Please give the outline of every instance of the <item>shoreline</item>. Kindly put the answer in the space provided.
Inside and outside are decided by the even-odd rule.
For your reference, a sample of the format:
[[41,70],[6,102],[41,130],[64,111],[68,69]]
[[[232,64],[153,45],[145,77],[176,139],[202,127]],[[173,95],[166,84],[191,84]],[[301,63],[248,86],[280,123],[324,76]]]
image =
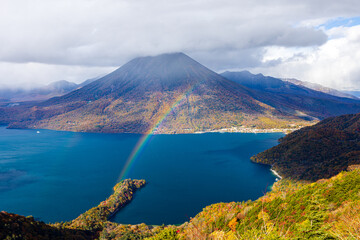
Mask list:
[[234,127],[211,130],[197,131],[196,131],[166,132],[168,131],[161,132],[157,132],[153,133],[154,135],[163,134],[195,134],[216,133],[282,133],[287,134],[298,130],[306,126],[300,126],[302,127],[292,128],[274,128],[262,129],[258,128],[242,127]]
[[[152,133],[152,135],[165,135],[188,134],[194,134],[217,133],[271,133],[282,133],[287,134],[296,131],[306,126],[302,126],[297,128],[276,128],[262,129],[258,128],[240,127],[234,127],[218,129],[211,130],[197,131],[185,130],[177,132],[171,131],[161,131]],[[114,134],[134,134],[147,135],[146,133],[132,132],[119,132],[115,131],[111,132],[93,131],[76,131],[61,129],[39,128],[16,128],[8,127],[8,125],[0,125],[0,127],[4,127],[7,129],[30,130],[44,130],[61,131],[68,132],[91,133]]]
[[270,171],[278,178],[279,178],[280,181],[282,178],[282,176],[281,176],[271,167]]
[[240,128],[234,127],[230,128],[226,128],[222,129],[212,130],[201,132],[193,132],[196,133],[277,133],[281,132],[286,133],[295,131],[300,129],[301,128],[285,129],[274,128],[266,129],[252,128],[242,127]]

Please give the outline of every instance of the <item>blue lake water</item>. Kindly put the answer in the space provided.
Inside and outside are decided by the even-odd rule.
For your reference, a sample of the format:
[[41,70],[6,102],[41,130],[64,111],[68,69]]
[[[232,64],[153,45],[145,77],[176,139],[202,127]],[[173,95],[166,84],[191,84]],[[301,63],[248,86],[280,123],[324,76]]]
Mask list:
[[[249,158],[253,155],[277,144],[277,139],[284,135],[280,133],[262,134],[238,133],[208,133],[204,134],[154,135],[134,163],[126,177],[145,180],[149,183],[135,194],[133,201],[118,213],[113,220],[120,223],[177,224],[188,220],[210,204],[219,202],[244,201],[260,197],[275,180],[268,166],[251,163]],[[0,210],[26,215],[32,215],[37,219],[47,222],[65,221],[70,220],[107,198],[112,192],[112,188],[116,183],[129,154],[141,136],[136,134],[101,134],[64,132],[44,130],[12,130],[0,126]]]

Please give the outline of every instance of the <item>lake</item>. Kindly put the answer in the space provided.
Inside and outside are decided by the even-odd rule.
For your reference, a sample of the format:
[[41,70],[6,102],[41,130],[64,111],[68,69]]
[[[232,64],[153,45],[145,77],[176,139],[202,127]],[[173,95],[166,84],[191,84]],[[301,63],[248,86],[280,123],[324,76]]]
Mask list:
[[[254,200],[263,195],[276,179],[268,166],[251,163],[249,157],[277,144],[277,139],[285,135],[281,133],[264,133],[260,134],[244,133],[206,133],[203,134],[153,135],[128,172],[126,178],[144,179],[149,183],[136,193],[132,202],[120,211],[112,220],[121,223],[134,224],[138,223],[155,224],[178,224],[187,221],[201,211],[204,207],[213,203],[222,202]],[[0,210],[27,216],[31,215],[40,220],[47,222],[67,221],[75,218],[80,214],[104,200],[112,193],[112,188],[116,183],[127,159],[141,135],[135,134],[108,134],[80,133],[43,130],[12,130],[0,126]]]

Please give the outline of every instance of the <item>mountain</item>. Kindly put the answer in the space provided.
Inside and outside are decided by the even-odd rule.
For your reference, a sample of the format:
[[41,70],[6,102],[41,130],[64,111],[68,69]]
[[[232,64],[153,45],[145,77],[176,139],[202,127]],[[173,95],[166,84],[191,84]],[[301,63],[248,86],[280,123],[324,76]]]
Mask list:
[[36,101],[43,101],[57,96],[61,96],[70,92],[74,90],[82,87],[98,79],[99,78],[92,78],[85,81],[79,84],[78,84],[64,80],[56,81],[44,86],[31,89],[16,88],[10,89],[0,89],[0,102],[13,102]]
[[350,166],[360,164],[360,114],[350,114],[326,119],[313,126],[303,128],[288,135],[280,140],[280,144],[253,157],[252,161],[272,165],[274,169],[280,173],[280,175],[291,178],[314,181],[323,178],[329,178],[345,170]]
[[342,98],[321,92],[299,85],[276,78],[260,74],[254,75],[247,71],[239,72],[230,72],[228,71],[221,74],[224,77],[249,88],[253,90],[254,94],[250,96],[280,111],[290,113],[297,116],[312,119],[323,119],[330,116],[335,116],[350,113],[355,113],[359,112],[359,105],[360,101],[357,99]]
[[78,86],[78,84],[64,80],[60,80],[49,84],[47,86],[43,88],[45,92],[46,91],[55,91],[60,93],[63,92],[68,92],[73,90],[77,88]]
[[259,90],[263,90],[275,92],[276,91],[281,92],[285,90],[283,89],[290,89],[289,85],[286,85],[282,80],[268,76],[264,76],[263,74],[253,74],[248,71],[235,72],[228,71],[221,73],[221,77],[222,76],[230,80],[253,89]]
[[283,82],[284,81],[290,82],[296,85],[302,86],[318,91],[335,96],[344,98],[359,99],[356,95],[342,91],[339,91],[335,89],[326,87],[319,84],[313,83],[292,78],[282,78]]
[[78,84],[64,80],[60,80],[49,84],[43,87],[36,89],[32,90],[29,95],[39,95],[38,99],[41,100],[45,100],[51,98],[51,97],[60,96],[70,92],[78,88]]
[[[166,116],[157,129],[158,132],[192,132],[210,129],[217,129],[232,126],[238,126],[245,123],[253,124],[258,116],[271,117],[283,122],[280,118],[284,118],[283,114],[265,104],[260,103],[249,94],[249,89],[226,79],[182,53],[166,54],[153,57],[143,57],[134,59],[113,72],[83,87],[60,97],[55,97],[35,106],[19,117],[20,121],[11,122],[10,127],[46,128],[76,131],[111,132],[126,132],[143,133],[148,131]],[[287,119],[301,120],[289,115]]]
[[360,90],[352,90],[354,91],[347,90],[343,90],[342,92],[355,96],[359,98],[360,98]]
[[[144,133],[151,131],[158,133],[187,133],[234,127],[285,128],[308,125],[310,120],[347,113],[360,112],[360,101],[339,98],[307,89],[302,91],[309,94],[298,95],[288,92],[284,94],[280,91],[265,91],[245,86],[230,80],[214,72],[182,53],[161,54],[153,57],[141,57],[132,60],[113,72],[80,88],[62,96],[53,98],[28,108],[11,119],[3,120],[0,115],[0,122],[8,122],[11,128],[43,128],[74,131],[107,132],[121,132]],[[9,116],[4,109],[3,118]],[[292,84],[295,89],[300,88]]]
[[4,100],[1,102],[14,102],[33,101],[37,101],[46,100],[53,97],[63,95],[72,91],[78,88],[78,84],[64,80],[60,80],[41,87],[30,89],[17,88],[13,89],[0,89],[0,98]]
[[91,78],[86,80],[79,84],[78,83],[78,88],[80,88],[93,82],[101,78],[102,77],[94,77],[96,78]]

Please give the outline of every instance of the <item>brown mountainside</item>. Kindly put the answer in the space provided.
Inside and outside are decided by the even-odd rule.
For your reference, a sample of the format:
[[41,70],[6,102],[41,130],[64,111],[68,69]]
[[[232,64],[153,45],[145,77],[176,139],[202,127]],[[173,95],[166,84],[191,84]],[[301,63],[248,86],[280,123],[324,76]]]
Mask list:
[[314,103],[313,99],[304,102],[303,98],[291,97],[291,104],[287,98],[275,97],[277,93],[263,93],[229,80],[210,70],[183,53],[175,53],[149,57],[136,58],[113,72],[81,88],[60,97],[56,97],[22,110],[16,116],[8,117],[9,109],[0,109],[6,112],[0,118],[0,122],[7,122],[11,128],[42,128],[73,131],[146,133],[154,127],[157,123],[161,122],[157,129],[157,133],[186,133],[242,126],[262,128],[287,128],[291,126],[310,124],[304,120],[347,113],[360,112],[360,101],[348,102],[338,102],[331,99],[322,99],[316,102],[317,108],[313,111],[306,110]]
[[274,119],[285,117],[275,109],[254,99],[250,94],[251,90],[224,78],[200,64],[184,54],[177,53],[175,54],[166,54],[154,57],[136,58],[108,75],[81,88],[63,96],[54,98],[37,105],[26,111],[19,117],[20,121],[12,121],[9,127],[32,128],[43,128],[76,131],[111,132],[129,132],[142,133],[147,131],[172,109],[165,120],[159,128],[157,132],[190,132],[215,129],[233,126],[241,126],[246,120],[253,121],[258,116],[278,116]]

